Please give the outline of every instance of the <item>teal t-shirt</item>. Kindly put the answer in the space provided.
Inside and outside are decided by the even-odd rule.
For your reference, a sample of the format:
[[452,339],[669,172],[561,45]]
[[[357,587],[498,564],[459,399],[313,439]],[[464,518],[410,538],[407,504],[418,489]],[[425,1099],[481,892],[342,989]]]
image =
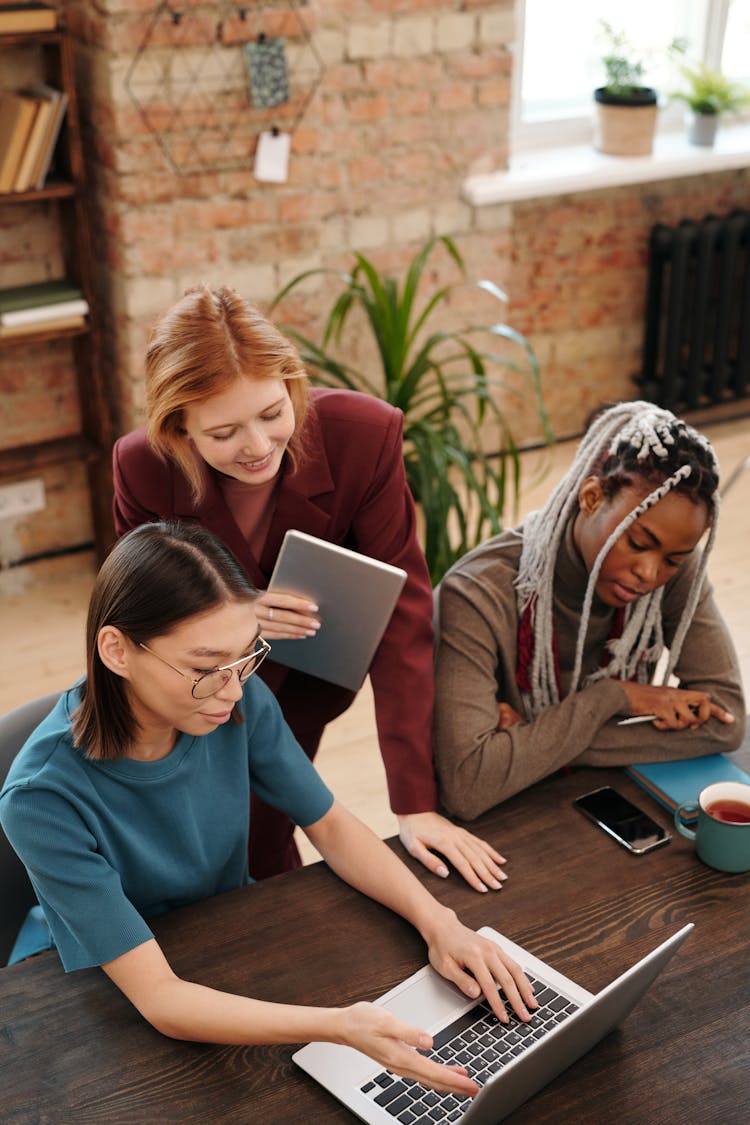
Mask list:
[[315,822],[330,809],[333,797],[293,737],[272,694],[257,676],[243,687],[243,724],[228,722],[205,736],[180,735],[170,755],[157,761],[89,761],[72,744],[70,715],[80,701],[75,688],[64,694],[53,711],[34,732],[13,763],[0,796],[0,824],[25,865],[66,971],[103,964],[153,937],[145,919],[248,883],[247,856],[251,791],[304,827]]

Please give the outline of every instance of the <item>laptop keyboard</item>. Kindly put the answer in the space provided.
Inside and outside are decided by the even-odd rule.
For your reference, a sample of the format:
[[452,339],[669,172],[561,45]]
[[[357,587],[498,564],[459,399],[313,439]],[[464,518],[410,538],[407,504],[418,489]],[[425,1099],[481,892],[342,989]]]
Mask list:
[[[421,1053],[439,1062],[464,1066],[473,1080],[480,1086],[579,1008],[550,986],[529,976],[539,1006],[528,1023],[521,1022],[512,1011],[502,993],[510,1018],[509,1024],[501,1024],[486,1002],[479,1003],[433,1037],[433,1049]],[[414,1080],[399,1077],[386,1070],[380,1073],[361,1087],[361,1091],[403,1125],[432,1125],[460,1120],[471,1099],[427,1089]]]

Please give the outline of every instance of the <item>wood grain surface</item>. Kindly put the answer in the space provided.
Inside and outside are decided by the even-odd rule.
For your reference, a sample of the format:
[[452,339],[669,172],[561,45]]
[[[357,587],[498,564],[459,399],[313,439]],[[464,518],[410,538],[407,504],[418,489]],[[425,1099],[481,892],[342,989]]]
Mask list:
[[[580,1122],[596,1125],[676,1125],[688,1119],[732,1125],[750,1114],[750,875],[722,875],[700,864],[690,843],[675,834],[669,845],[639,858],[628,854],[572,808],[573,798],[600,784],[612,784],[668,826],[669,816],[620,771],[584,770],[553,776],[483,817],[474,827],[507,854],[509,878],[502,892],[480,896],[453,876],[443,883],[407,859],[420,879],[471,926],[492,925],[595,992],[684,923],[696,922],[696,929],[622,1027],[506,1120],[514,1125]],[[6,1125],[61,1122],[96,1123],[172,1122],[337,1123],[355,1119],[291,1062],[294,1047],[214,1047],[167,1040],[151,1028],[97,969],[65,975],[55,954],[48,954],[0,972],[0,1120]],[[374,998],[425,963],[425,946],[405,922],[342,884],[321,863],[156,919],[153,928],[176,972],[209,985],[274,1001],[330,1005]]]

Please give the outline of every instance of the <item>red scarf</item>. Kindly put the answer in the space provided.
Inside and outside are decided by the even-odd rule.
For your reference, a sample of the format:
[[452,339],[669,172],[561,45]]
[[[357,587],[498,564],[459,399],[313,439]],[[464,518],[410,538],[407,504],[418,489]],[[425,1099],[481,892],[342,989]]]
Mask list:
[[[517,686],[522,693],[531,694],[530,674],[534,653],[534,636],[532,618],[537,597],[533,597],[524,610],[519,621],[517,635],[517,657],[515,677]],[[623,634],[625,610],[620,606],[616,611],[611,631],[607,639],[600,663],[601,667],[606,667],[612,658],[608,647],[609,643]],[[561,696],[559,660],[557,640],[553,629],[552,645],[556,684],[559,696]]]

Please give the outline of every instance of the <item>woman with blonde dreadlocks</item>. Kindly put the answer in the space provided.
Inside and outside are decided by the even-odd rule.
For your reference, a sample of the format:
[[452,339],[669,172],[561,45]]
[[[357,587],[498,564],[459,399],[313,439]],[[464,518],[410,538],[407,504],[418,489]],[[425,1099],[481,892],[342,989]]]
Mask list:
[[[716,533],[719,502],[717,460],[708,440],[669,412],[642,401],[611,406],[597,416],[582,439],[574,462],[541,511],[532,513],[521,527],[498,535],[465,556],[448,572],[439,589],[439,634],[436,661],[435,751],[441,797],[448,812],[469,820],[564,765],[610,766],[736,750],[744,734],[745,714],[740,672],[732,641],[715,604],[705,567]],[[659,684],[652,683],[658,659],[666,648],[668,653]],[[652,716],[638,726],[618,726],[622,717]]]

